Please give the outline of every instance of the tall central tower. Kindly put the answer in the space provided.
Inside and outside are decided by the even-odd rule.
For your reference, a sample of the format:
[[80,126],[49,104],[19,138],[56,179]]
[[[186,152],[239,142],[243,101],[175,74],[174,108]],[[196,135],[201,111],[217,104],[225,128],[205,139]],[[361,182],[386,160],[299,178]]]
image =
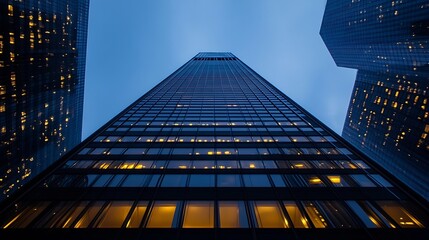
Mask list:
[[317,239],[424,239],[428,234],[428,210],[426,204],[390,175],[383,172],[370,160],[348,145],[341,138],[242,62],[231,53],[200,53],[139,99],[74,149],[57,164],[15,198],[1,206],[0,234],[16,238],[41,236],[50,238],[93,239]]

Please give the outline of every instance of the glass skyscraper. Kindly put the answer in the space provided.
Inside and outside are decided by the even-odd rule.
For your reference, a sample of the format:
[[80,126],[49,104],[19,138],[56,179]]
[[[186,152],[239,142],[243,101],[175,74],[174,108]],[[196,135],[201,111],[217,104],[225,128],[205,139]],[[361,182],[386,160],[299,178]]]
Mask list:
[[358,69],[357,76],[343,130],[342,136],[400,179],[429,201],[429,178],[427,174],[429,170],[429,66],[429,2],[425,0],[407,1],[380,1],[358,0],[348,1],[328,0],[320,33],[333,58],[338,66]]
[[199,53],[185,64],[111,120],[71,151],[18,195],[0,206],[0,235],[11,238],[38,237],[61,239],[299,239],[425,239],[428,235],[429,214],[428,207],[419,196],[352,147],[340,137],[246,65],[231,53]]
[[0,0],[0,132],[1,136],[0,151],[2,158],[0,162],[0,203],[35,176],[40,173],[81,141],[83,102],[88,11],[89,0],[41,0],[37,1],[29,0]]

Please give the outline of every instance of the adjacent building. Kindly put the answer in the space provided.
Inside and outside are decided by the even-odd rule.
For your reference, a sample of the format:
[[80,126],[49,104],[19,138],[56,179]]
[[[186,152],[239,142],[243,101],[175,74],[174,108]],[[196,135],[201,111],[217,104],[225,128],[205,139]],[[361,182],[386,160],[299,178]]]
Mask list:
[[348,1],[328,0],[320,33],[333,58],[338,66],[358,69],[357,76],[343,130],[342,136],[400,179],[429,201],[429,158],[429,49],[429,2],[425,0],[407,1],[391,1],[383,0],[379,1],[359,0]]
[[298,239],[426,239],[428,235],[429,211],[426,201],[349,144],[232,54],[211,52],[198,54],[64,156],[44,174],[33,180],[21,193],[0,206],[0,235],[11,238],[40,237],[55,239]]
[[81,141],[83,102],[88,11],[89,0],[43,0],[35,1],[1,0],[0,5],[0,131],[1,136],[0,151],[2,157],[0,161],[0,202],[9,197],[31,179],[49,166]]

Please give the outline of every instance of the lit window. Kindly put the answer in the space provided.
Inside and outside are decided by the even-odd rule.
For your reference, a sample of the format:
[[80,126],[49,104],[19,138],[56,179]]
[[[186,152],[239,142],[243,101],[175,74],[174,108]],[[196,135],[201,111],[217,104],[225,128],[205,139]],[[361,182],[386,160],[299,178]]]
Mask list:
[[263,169],[264,167],[263,162],[261,160],[255,161],[242,161],[244,160],[240,161],[241,163],[241,167],[247,169],[245,168],[256,169],[256,168]]
[[303,176],[307,181],[308,186],[315,187],[322,187],[326,185],[324,183],[319,177],[315,176],[307,176],[305,175]]
[[74,225],[74,228],[88,228],[93,219],[95,218],[100,210],[104,204],[105,203],[101,201],[97,201],[92,204],[91,205],[84,213],[80,218],[78,222]]
[[146,227],[149,228],[173,228],[173,222],[178,203],[176,202],[165,202],[157,201],[159,202],[155,202],[154,206],[152,208],[148,222]]
[[189,201],[186,205],[183,223],[183,228],[214,228],[214,203],[210,201]]
[[344,177],[337,175],[329,175],[331,176],[327,176],[327,177],[330,181],[333,186],[340,187],[347,187],[350,185],[345,181]]
[[322,214],[320,210],[316,207],[314,203],[310,202],[304,202],[304,207],[311,221],[316,228],[325,228],[327,227],[327,223],[324,216]]
[[301,212],[299,208],[295,202],[291,201],[287,201],[283,203],[291,220],[294,227],[295,228],[309,228],[309,225],[307,220]]
[[219,215],[220,227],[223,228],[247,228],[248,226],[247,216],[245,208],[244,202],[240,201],[220,201],[219,204]]
[[254,211],[256,216],[257,224],[259,228],[289,228],[288,223],[282,212],[278,203],[273,201],[258,201],[254,203]]
[[118,202],[113,202],[106,208],[104,210],[99,219],[98,218],[95,224],[95,227],[100,228],[120,228],[128,214],[128,213],[131,208],[133,202],[129,201],[116,201]]
[[419,220],[403,207],[400,203],[392,201],[378,201],[377,203],[395,222],[397,224],[402,228],[422,228],[424,227],[420,222]]
[[141,202],[140,202],[136,205],[130,218],[127,223],[126,227],[129,228],[138,228],[140,225],[147,208],[148,204],[147,202],[143,201]]
[[42,213],[49,204],[49,202],[39,202],[41,203],[34,204],[25,208],[16,216],[6,224],[1,228],[24,228],[28,226],[32,221]]

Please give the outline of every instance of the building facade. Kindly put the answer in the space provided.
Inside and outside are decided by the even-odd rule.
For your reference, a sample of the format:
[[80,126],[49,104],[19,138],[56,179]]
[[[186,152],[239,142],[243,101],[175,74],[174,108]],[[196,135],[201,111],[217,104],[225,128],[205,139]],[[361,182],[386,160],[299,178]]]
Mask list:
[[0,151],[2,158],[0,162],[0,202],[7,198],[31,179],[49,166],[81,141],[86,49],[87,28],[89,0],[60,0],[52,1],[48,0],[36,1],[0,0],[0,118],[1,140]]
[[199,53],[67,154],[43,175],[38,177],[17,196],[1,206],[0,235],[12,238],[35,237],[39,236],[55,239],[269,239],[425,239],[428,235],[429,214],[428,207],[420,197],[364,156],[331,130],[230,53]]
[[400,179],[429,201],[429,179],[426,174],[429,170],[429,103],[429,2],[424,0],[410,1],[374,1],[364,0],[342,1],[331,0],[327,3],[320,33],[333,58],[338,66],[358,69],[357,76],[343,130],[342,136]]

